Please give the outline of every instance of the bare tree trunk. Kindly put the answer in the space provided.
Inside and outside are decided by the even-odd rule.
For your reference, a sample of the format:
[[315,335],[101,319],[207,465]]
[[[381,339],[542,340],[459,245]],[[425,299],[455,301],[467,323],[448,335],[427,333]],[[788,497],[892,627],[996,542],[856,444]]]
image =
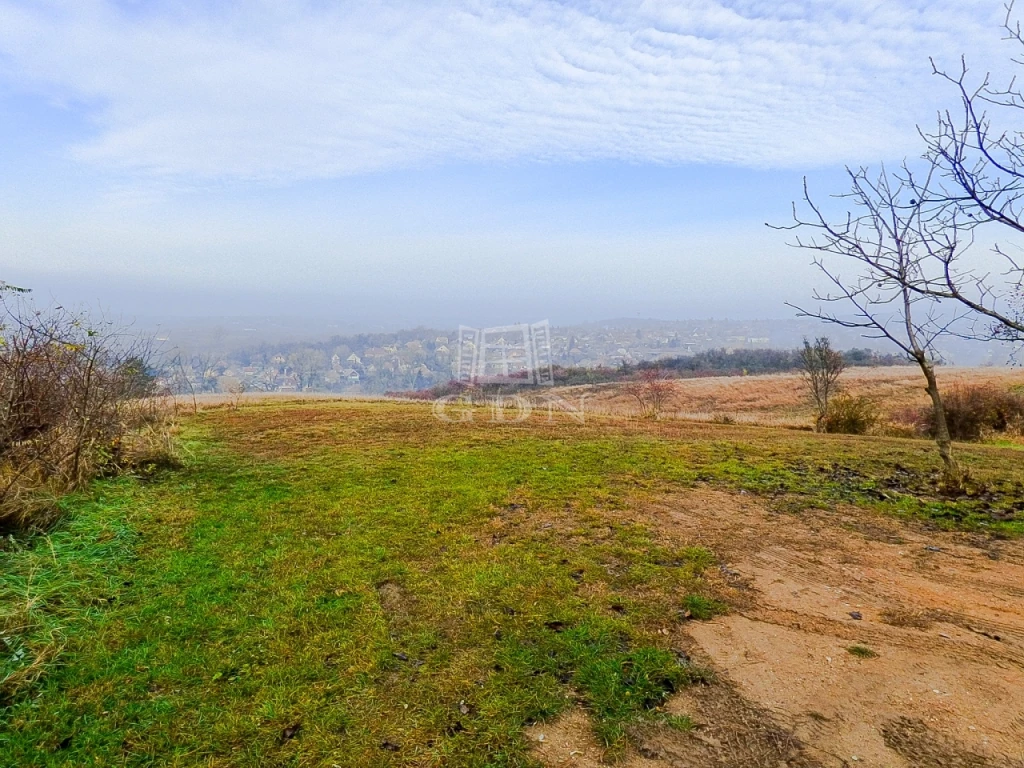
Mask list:
[[943,463],[946,479],[951,485],[959,486],[962,480],[962,472],[952,453],[952,443],[948,427],[944,405],[942,401],[932,363],[922,354],[917,361],[927,381],[926,391],[931,398],[935,420],[935,440]]

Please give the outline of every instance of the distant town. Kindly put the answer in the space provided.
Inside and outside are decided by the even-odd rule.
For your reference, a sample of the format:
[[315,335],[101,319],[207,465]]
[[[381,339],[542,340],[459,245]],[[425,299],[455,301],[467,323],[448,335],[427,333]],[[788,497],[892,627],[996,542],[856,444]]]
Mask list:
[[[393,391],[425,390],[445,383],[458,376],[459,352],[458,330],[419,328],[387,332],[331,334],[327,324],[293,321],[228,318],[183,324],[162,323],[156,337],[170,363],[167,368],[171,386],[178,391],[207,392],[290,392],[312,391],[378,394]],[[762,320],[740,321],[710,319],[700,321],[619,320],[549,328],[550,363],[561,368],[614,369],[664,358],[685,356],[714,351],[792,349],[822,330],[816,323],[798,320]],[[1007,358],[999,348],[954,347],[946,352],[946,362],[961,364],[1004,364]],[[832,333],[841,348],[859,347],[892,352],[883,345],[871,343],[854,333]]]

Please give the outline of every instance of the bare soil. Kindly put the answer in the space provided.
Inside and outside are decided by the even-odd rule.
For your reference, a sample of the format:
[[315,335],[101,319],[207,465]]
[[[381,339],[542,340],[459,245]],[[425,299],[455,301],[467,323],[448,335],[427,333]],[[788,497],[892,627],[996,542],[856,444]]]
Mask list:
[[[693,718],[699,726],[687,734],[658,725],[634,734],[638,748],[619,763],[629,768],[672,766],[842,766],[955,767],[1024,766],[1024,544],[969,534],[934,532],[854,508],[777,513],[752,496],[698,489],[628,514],[645,520],[673,540],[706,546],[718,554],[723,565],[714,576],[718,590],[736,608],[728,615],[709,622],[687,622],[672,641],[717,672],[717,682],[677,695],[667,709]],[[601,764],[603,754],[590,732],[586,713],[577,709],[555,722],[535,726],[527,735],[536,743],[536,755],[546,766]]]

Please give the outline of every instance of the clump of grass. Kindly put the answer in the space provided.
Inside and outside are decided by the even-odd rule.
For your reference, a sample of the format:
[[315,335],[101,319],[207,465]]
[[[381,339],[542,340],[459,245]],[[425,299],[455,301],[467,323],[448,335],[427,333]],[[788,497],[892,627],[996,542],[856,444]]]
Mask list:
[[714,565],[717,559],[714,553],[702,546],[691,546],[683,549],[681,553],[683,557],[689,562],[697,574]]
[[685,597],[683,601],[683,610],[691,618],[699,620],[709,620],[715,616],[723,614],[727,612],[727,606],[723,603],[715,599],[696,594],[690,594]]
[[681,732],[690,732],[696,727],[696,723],[687,715],[665,714],[661,721],[664,725],[674,730]]
[[846,647],[846,649],[849,653],[857,658],[866,659],[876,658],[878,655],[875,651],[863,645],[857,644]]
[[914,610],[901,607],[883,609],[879,615],[881,621],[891,626],[920,629],[927,629],[934,623],[936,616],[930,611]]

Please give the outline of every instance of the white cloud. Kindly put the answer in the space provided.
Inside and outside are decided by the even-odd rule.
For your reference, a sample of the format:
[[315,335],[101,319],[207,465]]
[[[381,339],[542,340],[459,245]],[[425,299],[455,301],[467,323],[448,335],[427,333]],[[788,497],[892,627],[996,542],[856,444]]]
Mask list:
[[185,2],[117,4],[100,0],[19,3],[0,0],[0,78],[11,88],[38,92],[89,116],[96,130],[71,148],[75,158],[98,167],[206,182],[227,179],[295,180],[456,161],[573,160],[609,159],[662,163],[712,162],[754,167],[802,167],[844,162],[866,162],[916,152],[914,126],[950,96],[929,73],[928,55],[951,61],[961,54],[998,56],[1000,2],[856,0],[773,2],[769,0],[712,0],[572,3],[486,0],[331,4],[299,0],[226,3],[217,11],[187,10]]

